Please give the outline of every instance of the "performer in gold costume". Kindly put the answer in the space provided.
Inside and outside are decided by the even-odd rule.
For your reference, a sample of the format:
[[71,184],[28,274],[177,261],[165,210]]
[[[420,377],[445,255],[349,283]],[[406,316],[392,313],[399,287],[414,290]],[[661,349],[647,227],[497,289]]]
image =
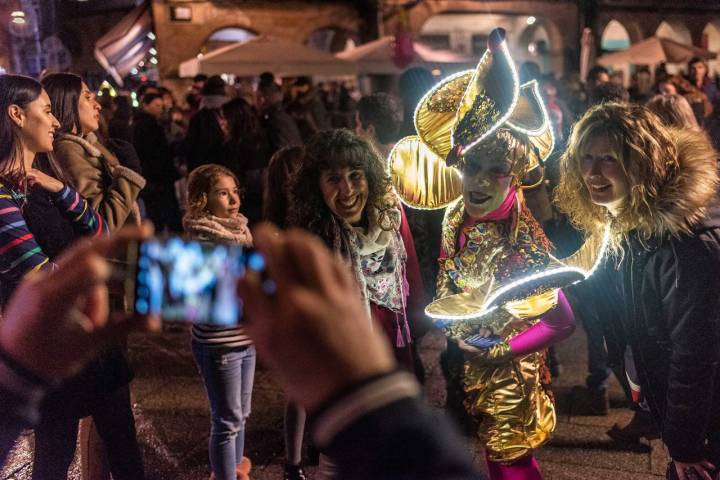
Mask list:
[[543,379],[544,349],[570,335],[575,327],[573,313],[560,287],[585,278],[586,271],[560,262],[550,254],[551,246],[538,223],[523,202],[523,181],[542,164],[553,148],[552,130],[534,81],[521,86],[507,48],[504,29],[495,29],[489,37],[487,50],[475,70],[460,73],[441,81],[422,98],[416,111],[415,124],[419,135],[402,139],[390,154],[389,167],[394,186],[405,203],[414,208],[447,208],[444,220],[436,299],[425,311],[447,332],[449,348],[463,353],[450,369],[463,392],[465,410],[477,423],[477,435],[484,442],[491,479],[541,479],[540,469],[531,452],[549,440],[556,423],[554,406]]

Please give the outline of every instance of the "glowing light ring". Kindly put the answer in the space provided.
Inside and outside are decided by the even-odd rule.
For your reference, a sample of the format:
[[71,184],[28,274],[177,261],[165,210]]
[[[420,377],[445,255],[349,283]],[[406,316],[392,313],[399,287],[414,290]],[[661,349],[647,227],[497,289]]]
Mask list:
[[[516,108],[519,97],[519,78],[507,46],[507,41],[505,40],[499,45],[499,49],[507,58],[511,73],[513,85],[513,100],[507,112],[487,131],[468,145],[463,147],[463,154],[468,152],[493,133],[509,119]],[[451,147],[455,147],[453,137],[454,129],[451,129]]]
[[537,103],[540,105],[543,119],[543,124],[538,129],[532,130],[526,129],[514,123],[510,120],[507,121],[507,124],[516,131],[533,136],[537,136],[543,133],[546,128],[547,130],[549,123],[549,118],[540,94],[538,84],[536,80],[533,80],[520,86],[521,89],[531,84],[530,90]]
[[[578,273],[586,280],[595,273],[599,267],[606,253],[609,244],[610,230],[609,226],[605,229],[599,255],[590,270],[585,271],[580,268],[569,266],[547,271],[539,272],[520,279],[502,287],[489,298],[485,302],[478,313],[458,315],[443,315],[433,314],[425,310],[425,314],[429,317],[434,319],[451,320],[468,320],[480,318],[499,308],[498,305],[493,305],[494,301],[505,293],[519,286],[541,278],[562,273]],[[581,281],[579,280],[572,284]]]
[[535,79],[522,86],[532,83],[531,91],[540,107],[543,120],[543,124],[538,130],[529,130],[521,127],[508,120],[507,123],[512,129],[530,136],[538,136],[547,130],[549,132],[551,139],[550,147],[547,154],[540,160],[543,162],[549,157],[553,150],[555,145],[555,137],[545,105],[540,95],[538,82]]

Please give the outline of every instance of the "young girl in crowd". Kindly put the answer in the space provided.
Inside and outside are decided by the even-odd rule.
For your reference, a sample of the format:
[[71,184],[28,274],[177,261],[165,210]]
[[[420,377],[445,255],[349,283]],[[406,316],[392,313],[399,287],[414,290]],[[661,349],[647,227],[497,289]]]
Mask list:
[[[27,77],[8,75],[0,78],[0,211],[0,281],[3,305],[24,275],[33,270],[54,268],[53,259],[79,236],[97,236],[107,231],[107,223],[82,197],[63,181],[33,168],[37,153],[52,152],[56,130],[61,126],[55,117],[49,96],[39,83]],[[33,479],[65,478],[75,453],[79,418],[89,415],[94,416],[101,437],[108,447],[108,458],[113,477],[119,479],[142,479],[144,475],[142,461],[136,439],[129,399],[124,388],[131,378],[131,373],[120,351],[104,352],[102,362],[94,362],[82,372],[48,395],[43,402],[41,421],[35,429],[35,455],[33,467]]]
[[[209,442],[209,454],[212,471],[211,479],[222,480],[248,480],[251,466],[250,460],[244,456],[245,424],[250,412],[256,358],[254,346],[242,326],[226,328],[192,325],[192,347],[193,355],[205,385],[211,409],[211,430]],[[241,193],[237,178],[229,169],[215,164],[209,164],[197,168],[191,172],[188,182],[188,195],[189,209],[183,219],[183,225],[187,234],[202,241],[224,242],[252,246],[252,237],[247,225],[247,218],[240,213]]]
[[608,323],[608,352],[618,365],[623,363],[636,400],[648,409],[659,427],[673,462],[668,467],[668,479],[716,478],[720,460],[720,298],[720,221],[717,196],[718,178],[717,153],[704,133],[693,129],[666,127],[660,118],[644,107],[630,104],[608,103],[590,109],[575,125],[560,166],[560,183],[556,191],[557,202],[575,224],[591,236],[601,235],[608,228],[612,255],[608,260],[610,267],[575,287],[579,298]]
[[[264,219],[283,229],[287,226],[290,201],[290,194],[297,172],[302,164],[305,153],[304,148],[299,146],[284,147],[273,155],[267,169],[267,183],[264,190],[263,215]],[[284,480],[305,480],[306,476],[301,466],[303,438],[305,428],[306,414],[305,410],[294,402],[288,401],[285,408],[284,421],[285,446],[286,450],[286,463],[284,467]]]

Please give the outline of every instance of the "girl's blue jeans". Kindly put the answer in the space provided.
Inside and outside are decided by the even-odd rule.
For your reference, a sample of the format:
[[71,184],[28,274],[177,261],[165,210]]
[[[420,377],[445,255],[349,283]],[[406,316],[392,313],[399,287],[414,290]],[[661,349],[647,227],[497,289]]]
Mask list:
[[210,346],[193,341],[192,346],[193,355],[205,385],[211,410],[211,429],[209,441],[209,458],[216,480],[236,480],[236,465],[242,460],[244,449],[244,434],[246,420],[250,414],[252,393],[256,360],[255,346],[226,348]]

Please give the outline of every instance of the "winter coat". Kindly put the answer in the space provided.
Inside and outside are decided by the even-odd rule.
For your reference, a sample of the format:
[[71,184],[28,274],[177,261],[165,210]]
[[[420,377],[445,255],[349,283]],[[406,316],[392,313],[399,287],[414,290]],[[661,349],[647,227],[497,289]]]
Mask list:
[[[717,162],[715,152],[706,148],[697,148],[692,132],[682,132],[677,140],[681,152],[679,171],[666,184],[653,206],[656,235],[642,242],[636,232],[630,232],[625,243],[624,256],[608,261],[614,266],[601,269],[585,285],[580,284],[575,292],[583,303],[592,304],[600,320],[607,323],[608,352],[617,364],[629,346],[643,396],[662,431],[662,437],[673,459],[683,462],[697,462],[706,457],[705,440],[720,448],[720,202],[717,197]],[[589,286],[594,292],[588,295]]]
[[84,138],[74,135],[62,135],[55,143],[53,157],[61,168],[63,174],[74,189],[88,200],[94,209],[102,215],[111,231],[121,227],[126,223],[139,224],[141,220],[136,202],[138,196],[146,182],[142,176],[129,168],[121,165],[116,156],[100,143],[94,134],[89,134]]

